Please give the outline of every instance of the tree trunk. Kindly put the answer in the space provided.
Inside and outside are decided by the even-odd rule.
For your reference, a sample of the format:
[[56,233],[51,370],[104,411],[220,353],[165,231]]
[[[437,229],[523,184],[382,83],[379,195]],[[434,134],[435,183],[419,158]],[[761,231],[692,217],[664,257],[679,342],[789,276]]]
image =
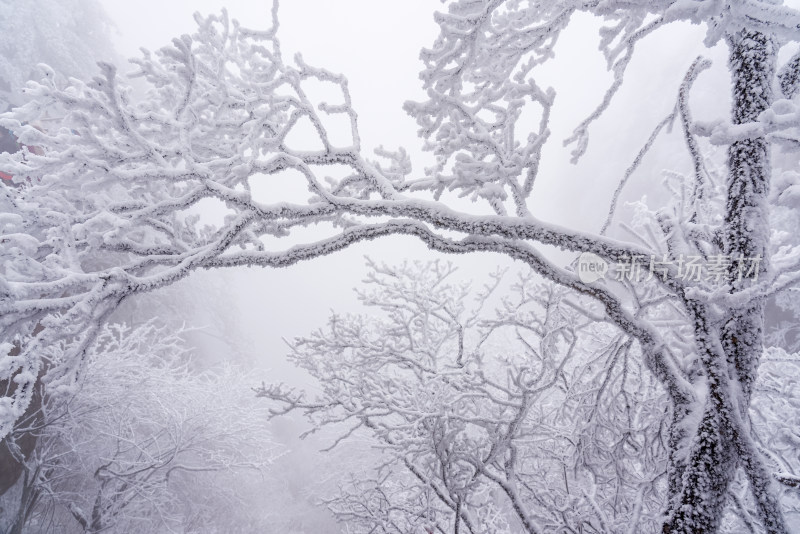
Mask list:
[[[769,145],[765,137],[736,141],[730,148],[725,220],[726,252],[732,260],[728,278],[734,290],[744,289],[766,273],[769,261],[769,236],[767,198],[769,192],[771,171]],[[731,51],[730,64],[733,80],[733,124],[740,124],[756,121],[761,113],[770,107],[772,100],[772,85],[775,75],[775,46],[772,38],[759,32],[742,31],[730,38]],[[734,375],[741,387],[744,414],[747,410],[763,346],[763,302],[757,302],[743,309],[730,311],[723,332],[722,342]]]
[[[36,429],[42,425],[43,419],[44,386],[41,381],[42,376],[47,372],[47,365],[42,365],[33,392],[31,401],[22,417],[15,425],[11,433],[0,441],[0,497],[4,494],[18,481],[24,470],[24,463],[33,451],[37,443],[38,435]],[[12,380],[0,380],[0,391],[6,396],[12,395],[18,385]],[[9,351],[8,356],[18,356],[21,351],[21,347],[18,343]],[[31,332],[33,336],[39,334],[44,328],[38,323]],[[30,428],[34,431],[25,430]]]
[[[744,467],[750,479],[760,518],[769,534],[784,534],[788,532],[778,503],[760,458],[749,444],[748,408],[763,346],[763,302],[757,302],[742,309],[730,310],[720,331],[714,328],[702,303],[697,303],[691,312],[694,317],[696,342],[705,350],[701,355],[708,385],[708,395],[702,419],[693,443],[682,479],[682,489],[675,508],[664,526],[664,533],[711,534],[718,532],[728,496],[730,483],[739,466]],[[768,228],[766,199],[769,191],[770,175],[769,144],[764,137],[735,142],[730,148],[725,220],[726,254],[732,259],[728,279],[734,292],[743,289],[765,273],[768,266]],[[733,123],[740,124],[754,121],[771,105],[775,50],[773,37],[755,31],[744,30],[729,36],[730,62],[733,85]]]
[[[765,136],[733,143],[729,151],[729,167],[725,223],[727,254],[733,259],[741,258],[750,272],[742,273],[743,265],[733,260],[729,273],[729,281],[734,291],[745,289],[765,275],[769,267],[769,231],[767,199],[769,193],[771,172],[770,146]],[[731,381],[736,387],[738,409],[743,425],[740,438],[737,442],[739,465],[744,468],[750,482],[759,517],[769,534],[788,532],[772,481],[760,455],[750,441],[749,406],[764,344],[764,300],[759,300],[744,308],[730,310],[724,325],[721,340],[727,359]],[[733,124],[740,124],[756,121],[761,113],[770,107],[773,99],[772,88],[775,77],[775,58],[777,50],[774,37],[756,31],[742,31],[731,37],[730,43],[731,52],[730,65],[734,83],[733,96]]]

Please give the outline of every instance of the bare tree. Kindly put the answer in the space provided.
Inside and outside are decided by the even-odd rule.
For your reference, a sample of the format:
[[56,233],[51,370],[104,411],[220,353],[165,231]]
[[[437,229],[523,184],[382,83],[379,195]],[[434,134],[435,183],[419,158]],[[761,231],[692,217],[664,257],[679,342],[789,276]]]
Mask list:
[[[6,435],[31,401],[44,349],[64,338],[74,341],[62,364],[48,371],[48,388],[72,388],[103,320],[127,296],[172,283],[195,269],[243,265],[284,266],[342,249],[353,243],[391,234],[416,235],[432,249],[445,253],[496,252],[520,260],[552,282],[590,296],[603,307],[601,315],[637,344],[643,363],[666,393],[671,411],[665,532],[718,532],[733,479],[740,468],[745,475],[760,527],[771,534],[788,532],[774,484],[785,480],[772,476],[749,431],[748,412],[763,345],[763,307],[766,296],[797,282],[796,249],[786,248],[771,256],[768,220],[772,149],[795,151],[798,116],[789,75],[782,100],[773,98],[778,47],[798,40],[799,11],[765,0],[718,2],[621,2],[456,0],[435,17],[442,31],[433,48],[423,51],[426,102],[406,104],[438,162],[432,170],[414,176],[406,151],[379,151],[380,161],[368,161],[363,152],[345,78],[296,59],[293,65],[282,58],[275,1],[272,27],[264,32],[247,30],[223,16],[198,18],[199,32],[134,62],[150,93],[138,100],[110,64],[91,82],[61,82],[45,67],[43,83],[28,87],[30,101],[0,122],[18,134],[22,143],[43,147],[45,156],[26,153],[2,157],[3,168],[33,185],[20,191],[1,189],[4,267],[0,293],[2,339],[20,342],[21,354],[1,360],[0,377],[19,385],[1,404],[0,435]],[[701,59],[689,67],[673,112],[634,155],[630,175],[656,136],[672,120],[680,122],[693,166],[672,206],[654,213],[654,231],[623,241],[545,223],[532,215],[528,205],[539,167],[555,93],[536,84],[536,66],[551,58],[560,33],[580,11],[601,20],[600,47],[615,78],[601,103],[574,131],[575,159],[586,150],[590,125],[604,112],[622,84],[639,41],[680,21],[705,25],[707,47],[724,40],[728,47],[730,80],[719,90],[733,93],[731,118],[703,124],[693,122],[688,97],[693,82],[708,63]],[[592,255],[623,268],[619,280],[591,283],[550,260],[541,245]],[[259,201],[249,192],[252,180],[300,180],[310,191],[308,202]],[[201,228],[186,211],[209,197],[225,205],[230,213],[222,226]],[[707,171],[702,148],[709,142],[728,146],[727,172],[719,185]],[[313,225],[328,236],[271,250],[265,238],[288,238]],[[342,95],[336,103],[314,105],[305,89],[314,82],[326,85]],[[329,133],[329,117],[342,115],[351,127],[347,146],[338,146]],[[313,147],[296,148],[286,141],[304,123],[317,132]],[[478,204],[467,213],[447,204],[452,193],[470,198]],[[46,115],[64,119],[45,132],[26,125]],[[640,280],[634,265],[644,260],[658,275]],[[533,125],[525,108],[541,119]]]
[[[369,462],[357,446],[362,463],[326,502],[351,532],[405,533],[454,531],[458,513],[464,532],[656,532],[661,530],[662,512],[668,493],[669,416],[665,394],[643,367],[632,341],[618,330],[593,318],[598,311],[589,299],[522,273],[510,288],[499,273],[480,292],[454,280],[454,267],[437,262],[391,267],[372,263],[359,297],[366,308],[364,315],[333,315],[327,327],[292,343],[291,359],[318,380],[318,386],[298,392],[276,384],[263,386],[257,394],[272,401],[274,415],[302,410],[318,430],[324,426],[342,429],[333,446],[369,441],[383,454]],[[786,484],[782,503],[797,521],[798,494],[792,489],[798,468],[794,433],[798,411],[790,405],[797,396],[798,357],[773,347],[762,364],[753,397],[754,437],[759,447],[781,470],[775,474]],[[730,508],[723,518],[723,532],[757,531],[746,481],[739,476],[729,491]]]
[[67,0],[58,2],[46,0],[28,3],[19,3],[8,0],[1,0],[0,8],[0,31],[5,37],[0,50],[0,110],[6,111],[10,107],[18,105],[24,100],[22,93],[27,81],[37,76],[35,64],[44,62],[59,70],[60,75],[66,76],[89,77],[95,69],[95,62],[99,59],[111,59],[114,55],[110,34],[111,24],[100,3],[95,0]]
[[333,425],[346,427],[337,443],[351,436],[372,436],[386,456],[376,460],[376,473],[357,474],[328,504],[349,527],[363,527],[363,532],[410,533],[425,528],[449,533],[458,523],[464,532],[553,532],[574,530],[655,532],[660,526],[666,491],[667,442],[663,392],[643,368],[630,339],[614,327],[591,319],[592,302],[526,272],[510,288],[499,272],[480,292],[453,281],[454,267],[437,262],[396,267],[373,264],[360,297],[368,309],[364,316],[333,316],[327,328],[293,342],[291,358],[318,380],[321,393],[311,396],[274,385],[261,387],[258,394],[275,402],[274,414],[302,409],[317,426]]
[[[167,333],[149,323],[133,329],[118,324],[106,325],[89,351],[87,365],[76,393],[68,397],[51,397],[44,407],[36,432],[40,440],[24,464],[25,475],[17,490],[3,497],[5,511],[11,511],[9,532],[87,532],[162,532],[191,523],[191,516],[200,513],[204,502],[226,507],[230,516],[223,522],[229,529],[238,521],[235,484],[222,485],[218,473],[242,474],[245,470],[263,471],[278,453],[266,426],[266,410],[258,406],[248,393],[248,382],[242,373],[231,368],[201,373],[191,370],[179,333]],[[211,519],[205,524],[210,529],[216,520]],[[19,505],[14,509],[14,496]]]

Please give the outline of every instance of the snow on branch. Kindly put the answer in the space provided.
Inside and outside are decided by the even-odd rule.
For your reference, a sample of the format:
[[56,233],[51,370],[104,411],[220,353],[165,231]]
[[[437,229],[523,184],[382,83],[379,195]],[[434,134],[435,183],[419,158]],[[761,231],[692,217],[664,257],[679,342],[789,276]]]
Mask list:
[[[433,250],[451,254],[495,252],[521,261],[545,278],[598,304],[580,317],[612,324],[623,336],[598,356],[604,363],[589,402],[599,402],[617,378],[617,362],[629,362],[633,353],[666,393],[672,418],[666,422],[668,521],[692,533],[694,512],[718,522],[728,485],[693,487],[686,480],[710,480],[741,465],[755,490],[759,517],[776,534],[785,532],[760,459],[750,440],[724,438],[745,431],[749,399],[763,340],[763,302],[769,292],[796,283],[796,250],[784,249],[768,273],[769,144],[790,146],[799,113],[791,100],[771,101],[771,74],[778,39],[797,40],[800,14],[771,1],[689,2],[455,0],[436,19],[442,32],[432,48],[422,53],[427,101],[405,104],[437,162],[426,173],[414,174],[407,151],[378,149],[376,162],[362,154],[357,118],[345,77],[281,54],[275,0],[270,30],[248,31],[226,15],[197,17],[198,31],[133,61],[145,93],[139,93],[108,63],[91,81],[63,80],[44,65],[42,81],[27,85],[28,102],[0,119],[29,148],[0,156],[0,166],[14,181],[0,186],[0,334],[5,352],[0,357],[0,436],[8,435],[29,406],[39,380],[67,394],[76,387],[88,353],[106,318],[125,298],[181,280],[194,270],[243,265],[286,266],[392,233],[417,237]],[[609,108],[640,40],[674,21],[704,22],[709,45],[725,37],[731,48],[738,125],[696,125],[690,115],[688,91],[705,62],[697,61],[684,79],[674,117],[680,117],[693,171],[689,178],[673,172],[666,181],[676,198],[657,212],[639,202],[628,242],[546,223],[531,214],[528,202],[534,191],[556,93],[536,83],[536,67],[554,55],[559,37],[578,11],[601,19],[599,45],[614,79],[603,100],[575,130],[576,158],[585,150],[591,124]],[[474,481],[480,476],[494,481],[518,510],[523,490],[512,472],[514,446],[450,438],[472,424],[488,435],[498,413],[524,412],[529,393],[556,387],[550,374],[521,369],[510,381],[483,382],[465,374],[474,360],[460,308],[418,297],[411,302],[383,301],[405,328],[380,339],[347,320],[337,321],[314,343],[355,343],[381,351],[403,375],[428,376],[451,405],[471,404],[470,387],[486,395],[492,410],[430,418],[418,383],[395,384],[377,374],[358,378],[401,396],[387,419],[378,404],[349,397],[321,405],[294,393],[266,387],[259,392],[291,409],[306,409],[335,421],[355,420],[347,433],[374,432],[390,447],[420,444],[402,433],[423,420],[443,447],[425,454],[446,468],[437,481],[412,462],[402,462],[409,476],[432,491],[440,512],[425,526],[433,528],[445,516],[472,532],[483,520],[473,505],[488,501]],[[588,283],[578,268],[562,268],[542,253],[542,244],[616,264],[614,276]],[[560,502],[551,505],[580,507],[588,524],[619,530],[588,479]],[[732,144],[727,185],[717,184],[704,151],[704,137]],[[517,320],[525,357],[540,358],[546,350],[524,336],[544,326]],[[297,198],[257,194],[261,183],[289,184],[304,192]],[[742,251],[758,251],[754,270],[763,280],[742,280]],[[565,518],[518,516],[531,533],[545,520],[561,529]],[[445,202],[452,194],[474,200],[477,214],[460,211]],[[44,362],[42,349],[64,344],[70,348],[58,362]],[[334,96],[331,102],[315,102],[311,87],[322,83]],[[655,128],[622,184],[672,117]],[[200,218],[208,202],[221,210],[220,223]],[[411,304],[425,308],[422,324],[406,315]],[[714,277],[693,269],[700,260],[714,266]],[[650,260],[650,277],[641,280],[636,264]],[[506,437],[515,433],[514,418],[501,420]],[[776,197],[792,197],[791,176]],[[580,437],[570,444],[581,452],[592,445]],[[404,274],[380,267],[374,278]],[[348,360],[342,372],[364,373]],[[576,409],[593,421],[603,413]],[[447,363],[437,354],[447,345]],[[627,434],[618,446],[633,446]],[[706,450],[722,451],[709,461]],[[465,389],[452,389],[456,376]]]

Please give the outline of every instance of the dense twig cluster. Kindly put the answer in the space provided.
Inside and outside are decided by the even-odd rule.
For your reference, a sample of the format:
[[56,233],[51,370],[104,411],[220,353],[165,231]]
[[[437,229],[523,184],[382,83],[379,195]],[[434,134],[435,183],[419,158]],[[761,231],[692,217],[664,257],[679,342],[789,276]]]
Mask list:
[[[668,499],[665,528],[673,532],[714,532],[719,529],[735,472],[744,468],[760,527],[773,534],[787,531],[772,479],[748,429],[748,409],[763,342],[763,299],[798,280],[797,250],[786,248],[770,261],[769,233],[770,145],[790,146],[798,121],[794,102],[772,99],[778,43],[797,41],[800,13],[769,1],[709,2],[460,1],[438,16],[442,33],[433,48],[423,53],[428,101],[407,106],[438,159],[424,176],[412,177],[406,152],[379,152],[388,164],[371,163],[363,154],[345,77],[296,61],[284,61],[277,35],[277,1],[269,31],[250,31],[223,16],[198,17],[199,31],[135,62],[149,93],[140,99],[108,64],[92,82],[60,81],[45,67],[43,83],[28,85],[30,101],[0,122],[18,134],[22,144],[43,147],[44,156],[25,152],[2,157],[2,166],[27,187],[0,189],[3,267],[0,283],[0,327],[3,341],[0,375],[8,393],[0,401],[0,435],[7,435],[31,402],[42,367],[42,351],[66,339],[71,351],[42,378],[52,395],[74,391],[91,342],[112,310],[126,297],[174,282],[196,269],[243,265],[284,266],[339,250],[355,242],[392,234],[416,235],[434,250],[448,253],[497,252],[522,261],[550,281],[593,298],[601,307],[597,313],[631,339],[645,366],[668,395],[672,418],[669,424]],[[535,83],[535,66],[551,56],[559,34],[575,12],[589,12],[605,21],[600,44],[615,78],[603,101],[575,132],[576,158],[587,148],[589,126],[604,111],[622,83],[637,42],[659,29],[678,21],[706,24],[708,45],[724,40],[729,45],[734,107],[730,123],[693,125],[685,96],[699,66],[691,69],[676,107],[695,166],[686,195],[655,215],[656,231],[628,243],[548,224],[530,215],[527,203],[532,193],[554,94]],[[665,272],[655,281],[590,284],[548,259],[539,245],[595,254],[609,263],[663,255]],[[762,258],[758,281],[738,279],[733,267],[722,280],[686,283],[674,265],[683,255],[718,256]],[[723,200],[714,204],[708,197],[697,135],[730,144]],[[250,188],[256,180],[300,181],[310,192],[307,203],[254,198]],[[228,209],[224,225],[200,228],[196,206],[210,198]],[[293,238],[296,228],[318,227],[321,239],[270,251],[267,238]],[[445,205],[450,192],[472,197],[488,214],[463,213]],[[306,89],[311,82],[324,84],[341,96],[335,104],[313,104]],[[329,116],[344,115],[349,125],[348,146],[337,146],[330,135]],[[312,148],[297,149],[286,142],[303,123],[316,132]],[[61,117],[46,129],[35,127],[37,119]],[[539,119],[530,125],[530,108]]]

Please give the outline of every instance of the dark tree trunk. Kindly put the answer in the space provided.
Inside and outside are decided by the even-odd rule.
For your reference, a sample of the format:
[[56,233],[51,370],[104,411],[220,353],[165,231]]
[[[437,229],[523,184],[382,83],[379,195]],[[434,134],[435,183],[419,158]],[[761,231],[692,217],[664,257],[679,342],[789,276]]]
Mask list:
[[[708,386],[708,396],[701,421],[683,473],[681,493],[663,529],[665,533],[712,534],[718,532],[727,500],[730,483],[739,466],[746,469],[761,520],[769,534],[788,534],[786,526],[766,472],[756,451],[749,446],[747,415],[754,382],[763,346],[763,302],[758,302],[729,313],[721,329],[715,328],[703,303],[694,303],[690,313],[694,316],[696,341],[703,349],[702,360]],[[769,143],[763,137],[735,142],[730,148],[725,221],[726,253],[731,259],[729,280],[735,292],[752,284],[754,277],[764,275],[768,266],[768,228],[766,199],[769,191],[770,175]],[[740,124],[754,121],[771,105],[775,50],[772,37],[758,32],[743,30],[729,37],[731,67],[733,86],[733,123]]]
[[[4,494],[18,481],[24,470],[23,462],[28,458],[35,448],[38,438],[37,429],[42,425],[43,419],[42,407],[44,399],[43,385],[40,380],[46,371],[46,367],[42,366],[30,403],[23,416],[15,425],[11,433],[0,441],[0,497]],[[0,381],[0,391],[6,397],[10,397],[18,386],[11,380]],[[8,356],[19,356],[21,349],[20,345],[16,345],[9,352]],[[37,324],[31,334],[35,336],[44,329]]]

